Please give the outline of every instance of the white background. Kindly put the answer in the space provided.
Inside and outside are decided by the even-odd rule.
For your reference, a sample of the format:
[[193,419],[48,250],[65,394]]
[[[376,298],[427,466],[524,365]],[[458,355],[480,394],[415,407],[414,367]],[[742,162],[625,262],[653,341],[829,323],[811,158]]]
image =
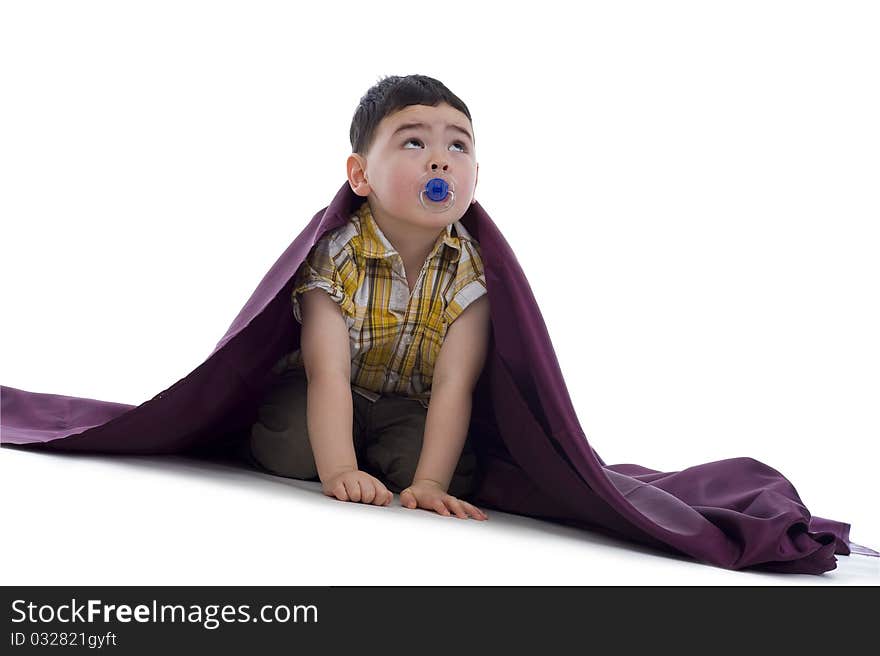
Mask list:
[[[880,11],[871,2],[650,2],[505,4],[450,2],[419,8],[407,2],[341,3],[157,2],[4,2],[0,8],[0,265],[3,310],[0,383],[28,390],[139,404],[190,372],[208,356],[269,267],[344,181],[350,121],[361,95],[384,75],[426,74],[441,80],[468,105],[473,117],[480,174],[476,197],[506,235],[538,299],[583,430],[608,464],[633,462],[666,472],[728,457],[753,456],[787,475],[813,514],[852,523],[852,540],[880,549],[877,503],[880,372],[880,120]],[[16,522],[16,541],[1,562],[8,583],[472,583],[831,582],[861,573],[877,581],[877,559],[839,557],[838,569],[823,577],[740,574],[642,553],[583,532],[494,512],[487,523],[440,518],[432,513],[333,502],[309,484],[171,458],[69,457],[2,450],[6,522]]]

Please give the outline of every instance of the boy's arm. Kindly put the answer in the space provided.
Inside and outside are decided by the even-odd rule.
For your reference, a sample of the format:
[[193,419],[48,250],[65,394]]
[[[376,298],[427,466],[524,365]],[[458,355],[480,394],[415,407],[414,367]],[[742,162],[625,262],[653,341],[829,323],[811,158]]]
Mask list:
[[460,457],[467,435],[472,406],[472,393],[485,363],[490,335],[490,319],[488,295],[484,294],[465,308],[450,326],[444,340],[434,369],[431,392],[420,459],[412,483],[423,481],[437,483],[445,493],[448,488]]
[[308,381],[307,424],[309,439],[319,477],[323,483],[342,471],[356,471],[358,467],[352,438],[353,410],[350,379],[351,371],[349,333],[339,306],[323,289],[312,289],[300,295],[302,310],[301,353]]

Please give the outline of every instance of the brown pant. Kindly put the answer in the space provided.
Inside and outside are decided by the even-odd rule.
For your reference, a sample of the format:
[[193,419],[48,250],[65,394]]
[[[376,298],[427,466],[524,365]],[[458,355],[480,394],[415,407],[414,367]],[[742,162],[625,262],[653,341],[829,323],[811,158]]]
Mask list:
[[[352,390],[353,412],[353,441],[359,468],[380,479],[393,492],[398,493],[411,484],[420,455],[427,411],[417,400],[401,396],[383,396],[374,403]],[[252,425],[249,443],[253,463],[275,475],[306,480],[319,480],[307,430],[307,379],[303,368],[292,368],[282,372],[263,400],[258,410],[258,421]],[[476,458],[469,439],[465,443],[447,493],[457,497],[465,497],[473,492],[477,471]]]

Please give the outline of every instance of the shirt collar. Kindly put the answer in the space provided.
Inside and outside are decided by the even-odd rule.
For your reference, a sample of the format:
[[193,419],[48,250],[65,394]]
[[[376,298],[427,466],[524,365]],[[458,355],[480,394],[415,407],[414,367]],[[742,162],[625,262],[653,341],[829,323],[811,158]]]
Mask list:
[[[355,213],[360,220],[363,256],[374,258],[386,258],[398,253],[394,248],[382,231],[372,214],[369,202],[365,200]],[[460,255],[461,246],[459,237],[453,235],[453,226],[458,226],[458,222],[446,226],[445,230],[438,237],[430,253],[429,258],[433,257],[440,247],[445,244],[455,250],[454,258],[457,260]],[[456,228],[456,234],[460,231]]]

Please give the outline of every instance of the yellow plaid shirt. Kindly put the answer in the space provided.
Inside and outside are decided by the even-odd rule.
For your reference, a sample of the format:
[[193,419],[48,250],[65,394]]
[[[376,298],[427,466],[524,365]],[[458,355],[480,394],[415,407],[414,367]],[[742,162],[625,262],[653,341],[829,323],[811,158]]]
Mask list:
[[[382,232],[371,213],[366,199],[345,225],[324,235],[313,247],[296,273],[291,297],[295,319],[302,324],[299,294],[314,288],[324,289],[339,306],[349,330],[351,354],[351,381],[353,390],[373,402],[383,395],[400,395],[416,399],[427,409],[434,367],[448,327],[470,303],[487,292],[479,245],[459,221],[449,225],[438,237],[411,294],[405,275],[402,259]],[[304,367],[298,348],[289,355],[287,367]]]

